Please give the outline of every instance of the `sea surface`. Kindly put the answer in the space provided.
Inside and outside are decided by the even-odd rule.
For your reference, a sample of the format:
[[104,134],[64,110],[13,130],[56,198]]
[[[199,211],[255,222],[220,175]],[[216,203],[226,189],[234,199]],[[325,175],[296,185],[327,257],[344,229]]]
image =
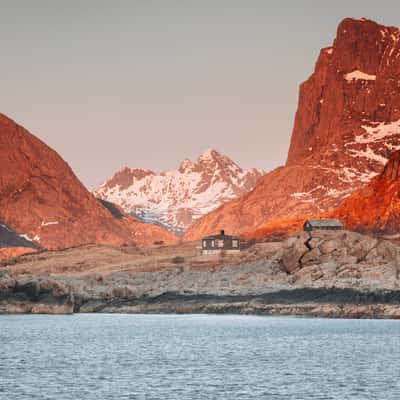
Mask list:
[[0,400],[39,399],[75,400],[172,399],[283,399],[400,399],[400,321],[384,320],[347,320],[274,317],[195,315],[157,315],[80,314],[71,316],[55,316],[48,315],[0,316]]

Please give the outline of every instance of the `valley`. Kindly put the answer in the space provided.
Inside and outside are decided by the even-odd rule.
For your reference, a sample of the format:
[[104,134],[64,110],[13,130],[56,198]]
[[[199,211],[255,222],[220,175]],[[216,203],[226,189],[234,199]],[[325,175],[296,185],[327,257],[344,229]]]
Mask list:
[[[92,192],[86,189],[68,165],[55,151],[8,117],[0,115],[0,214],[0,313],[143,312],[200,312],[349,317],[399,318],[400,286],[398,234],[400,219],[400,102],[397,88],[400,84],[400,30],[367,20],[346,18],[339,25],[332,45],[321,50],[313,73],[300,87],[298,106],[286,163],[267,173],[254,168],[246,170],[218,151],[210,148],[194,161],[185,158],[176,170],[158,173],[147,169],[123,167]],[[221,231],[240,236],[243,243],[242,251],[236,254],[200,256],[200,238]],[[340,218],[346,230],[335,232],[313,232],[310,239],[301,229],[308,218]]]

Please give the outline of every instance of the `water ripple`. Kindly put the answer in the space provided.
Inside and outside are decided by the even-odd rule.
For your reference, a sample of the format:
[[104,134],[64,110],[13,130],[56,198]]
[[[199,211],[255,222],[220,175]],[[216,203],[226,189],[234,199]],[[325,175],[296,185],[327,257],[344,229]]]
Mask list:
[[93,314],[68,316],[0,316],[0,400],[54,399],[61,400],[167,399],[171,400],[220,399],[325,399],[400,399],[400,393],[400,321],[346,320],[200,315],[174,316],[118,315]]

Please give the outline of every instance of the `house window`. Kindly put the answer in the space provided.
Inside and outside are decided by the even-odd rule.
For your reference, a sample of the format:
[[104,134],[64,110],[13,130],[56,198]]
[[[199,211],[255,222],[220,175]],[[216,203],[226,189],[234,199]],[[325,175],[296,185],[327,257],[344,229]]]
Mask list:
[[211,247],[215,247],[215,242],[213,239],[211,242]]
[[218,241],[218,246],[219,248],[223,248],[224,246],[224,240],[220,239]]
[[203,248],[206,248],[207,246],[207,241],[205,240],[203,240]]
[[232,239],[232,248],[238,248],[238,240],[234,239],[233,241]]

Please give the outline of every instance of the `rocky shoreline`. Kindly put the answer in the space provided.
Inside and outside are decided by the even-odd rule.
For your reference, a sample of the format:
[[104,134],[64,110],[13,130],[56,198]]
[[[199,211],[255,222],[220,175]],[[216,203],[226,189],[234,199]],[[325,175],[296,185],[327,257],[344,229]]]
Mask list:
[[123,299],[119,298],[108,301],[93,299],[81,305],[75,304],[75,312],[136,313],[173,313],[178,314],[197,313],[234,314],[267,315],[289,315],[346,318],[400,318],[400,291],[380,292],[361,292],[345,289],[294,289],[268,293],[257,296],[223,296],[199,295],[184,295],[177,293],[165,293],[154,298],[133,298]]
[[372,291],[335,288],[299,288],[285,289],[253,295],[221,295],[169,292],[154,296],[145,295],[138,297],[124,292],[123,288],[114,287],[111,291],[113,295],[90,296],[86,293],[81,293],[61,284],[56,280],[49,280],[37,281],[33,276],[31,281],[22,283],[17,282],[14,287],[4,290],[4,278],[2,282],[0,301],[0,314],[19,314],[23,313],[40,314],[106,313],[171,313],[180,314],[205,313],[228,314],[271,315],[288,315],[322,317],[339,318],[389,318],[400,319],[400,290],[376,290]]
[[[290,315],[347,318],[400,318],[400,247],[390,241],[371,237],[351,232],[314,233],[311,239],[303,233],[294,236],[281,243],[258,243],[234,257],[198,257],[196,248],[172,248],[164,248],[149,254],[97,247],[34,255],[22,256],[0,269],[0,313],[48,313],[61,314],[102,312],[107,313],[224,313],[270,315]],[[176,256],[180,252],[185,255],[178,260]]]

